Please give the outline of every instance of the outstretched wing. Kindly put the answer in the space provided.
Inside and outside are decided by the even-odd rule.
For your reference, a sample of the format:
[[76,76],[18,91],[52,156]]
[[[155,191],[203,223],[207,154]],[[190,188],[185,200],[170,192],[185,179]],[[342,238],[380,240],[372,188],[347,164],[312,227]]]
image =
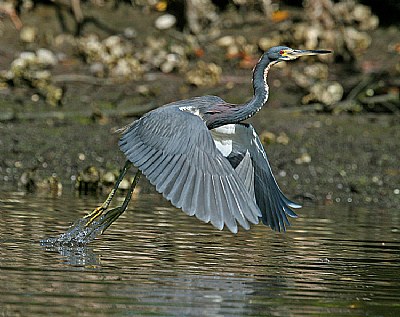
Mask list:
[[211,133],[217,147],[220,151],[229,161],[243,182],[249,194],[254,197],[262,213],[262,221],[265,225],[269,225],[272,229],[280,231],[290,224],[287,216],[294,217],[298,217],[290,208],[300,208],[301,206],[289,200],[281,191],[273,175],[267,156],[261,143],[253,127],[247,124],[230,124],[211,130]]
[[237,221],[244,229],[250,229],[250,223],[258,223],[261,213],[258,207],[247,191],[238,175],[227,160],[217,149],[209,131],[201,118],[190,112],[181,110],[186,108],[172,106],[160,108],[148,113],[128,127],[124,133],[119,143],[121,149],[132,163],[137,166],[163,196],[189,215],[193,215],[205,222],[210,222],[217,228],[221,230],[225,224],[232,232],[237,233]]

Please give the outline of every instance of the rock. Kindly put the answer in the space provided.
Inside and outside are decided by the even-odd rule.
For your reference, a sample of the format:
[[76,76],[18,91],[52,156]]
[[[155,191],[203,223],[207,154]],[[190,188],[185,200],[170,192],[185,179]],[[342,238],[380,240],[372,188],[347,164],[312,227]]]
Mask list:
[[342,99],[344,91],[342,85],[337,82],[319,82],[310,87],[310,94],[304,97],[303,98],[303,103],[308,103],[314,101],[320,102],[326,105],[332,105],[336,103]]
[[116,180],[115,174],[109,171],[105,173],[102,177],[101,182],[105,185],[107,185],[114,184]]
[[119,36],[115,35],[111,36],[110,36],[104,40],[103,41],[102,43],[108,48],[112,48],[113,47],[121,44],[121,38]]
[[34,43],[37,37],[37,29],[34,27],[28,26],[26,26],[22,28],[20,32],[20,40],[25,43]]
[[51,65],[53,66],[57,64],[57,58],[55,54],[49,50],[47,49],[41,48],[36,51],[37,62],[44,65]]
[[34,52],[30,52],[26,51],[25,52],[21,52],[19,58],[23,60],[28,63],[32,63],[36,62],[36,54]]
[[125,177],[121,182],[119,186],[119,189],[124,190],[128,190],[130,186],[130,183]]
[[129,76],[131,73],[131,71],[129,63],[125,59],[122,59],[118,60],[117,64],[111,71],[111,75],[117,77],[129,77]]
[[162,64],[160,68],[162,72],[167,73],[168,73],[172,72],[179,62],[179,57],[175,54],[168,54],[166,57],[166,61]]
[[287,145],[289,142],[289,138],[286,133],[282,132],[281,132],[276,139],[276,141],[278,144]]
[[155,22],[155,27],[160,30],[164,30],[168,29],[172,27],[176,24],[176,17],[173,15],[169,14],[165,14],[158,17]]
[[260,134],[260,139],[263,144],[267,145],[275,143],[276,139],[276,135],[274,133],[267,131],[265,131]]
[[206,63],[203,61],[199,61],[194,69],[191,70],[186,73],[186,81],[191,84],[197,86],[212,86],[219,83],[222,70],[219,66],[213,63]]
[[282,37],[277,34],[274,35],[269,37],[263,37],[259,39],[258,44],[259,48],[263,51],[267,51],[271,47],[280,45],[283,41],[282,42]]
[[232,36],[224,36],[220,38],[216,41],[216,43],[217,45],[223,47],[228,47],[234,44],[235,44],[235,38]]
[[103,77],[105,76],[106,68],[103,63],[97,62],[96,62],[91,64],[89,70],[91,74],[97,77]]
[[128,28],[125,28],[123,32],[124,36],[128,39],[132,39],[136,37],[137,36],[137,32],[134,28],[130,27],[126,27]]
[[311,156],[307,153],[303,153],[300,157],[295,159],[295,163],[299,165],[301,164],[310,163],[311,161]]

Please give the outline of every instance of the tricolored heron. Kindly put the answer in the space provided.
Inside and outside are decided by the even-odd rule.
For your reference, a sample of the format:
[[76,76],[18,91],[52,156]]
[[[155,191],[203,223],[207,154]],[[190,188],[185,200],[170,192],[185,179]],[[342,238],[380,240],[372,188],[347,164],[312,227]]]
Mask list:
[[120,149],[127,156],[127,161],[114,187],[106,201],[87,216],[89,224],[107,209],[121,181],[133,163],[139,170],[122,205],[109,211],[109,216],[104,221],[105,229],[123,213],[127,206],[139,176],[142,172],[161,194],[175,206],[205,222],[209,222],[220,230],[226,225],[231,232],[237,233],[239,223],[244,229],[249,229],[251,224],[257,224],[260,220],[273,229],[280,231],[289,225],[288,217],[297,217],[292,209],[302,207],[287,198],[280,189],[274,177],[266,154],[257,134],[251,125],[241,122],[257,113],[266,103],[269,93],[267,78],[271,66],[281,61],[294,60],[301,56],[331,53],[326,50],[297,50],[282,46],[277,46],[270,49],[261,56],[253,71],[253,82],[254,94],[251,100],[243,104],[231,104],[216,96],[206,96],[173,102],[148,113],[121,130],[123,134],[119,142]]

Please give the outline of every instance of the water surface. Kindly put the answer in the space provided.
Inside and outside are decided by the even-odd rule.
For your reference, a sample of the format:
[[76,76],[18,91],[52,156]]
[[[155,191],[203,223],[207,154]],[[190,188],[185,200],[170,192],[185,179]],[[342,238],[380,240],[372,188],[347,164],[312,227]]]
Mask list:
[[82,197],[66,192],[60,197],[55,197],[4,190],[0,194],[0,316],[249,316],[400,316],[400,219],[398,210],[359,209],[344,205],[320,206],[306,205],[299,213],[301,217],[292,221],[293,225],[286,234],[276,233],[261,225],[254,226],[251,231],[240,231],[236,236],[227,231],[221,232],[172,207],[158,195],[144,194],[134,198],[127,212],[118,219],[104,235],[85,248],[45,248],[39,244],[40,239],[60,234],[75,220],[98,205],[103,197]]

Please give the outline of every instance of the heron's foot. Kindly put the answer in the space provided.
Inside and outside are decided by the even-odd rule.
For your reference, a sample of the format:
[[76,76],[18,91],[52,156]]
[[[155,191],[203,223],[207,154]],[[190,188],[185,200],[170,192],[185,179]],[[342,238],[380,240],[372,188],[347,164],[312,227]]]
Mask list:
[[84,219],[88,219],[84,227],[90,229],[93,231],[100,231],[100,234],[103,234],[106,229],[125,211],[126,207],[122,205],[114,208],[108,209],[108,205],[103,204],[95,209],[87,215],[82,218]]
[[101,228],[101,234],[103,234],[110,225],[118,219],[121,214],[125,211],[125,209],[122,205],[110,209],[106,212],[102,214],[100,218],[96,221],[96,226],[97,228]]
[[84,219],[88,219],[87,222],[85,226],[89,226],[92,222],[102,215],[107,209],[107,207],[103,205],[101,205],[93,210],[92,212],[88,214],[83,217]]

